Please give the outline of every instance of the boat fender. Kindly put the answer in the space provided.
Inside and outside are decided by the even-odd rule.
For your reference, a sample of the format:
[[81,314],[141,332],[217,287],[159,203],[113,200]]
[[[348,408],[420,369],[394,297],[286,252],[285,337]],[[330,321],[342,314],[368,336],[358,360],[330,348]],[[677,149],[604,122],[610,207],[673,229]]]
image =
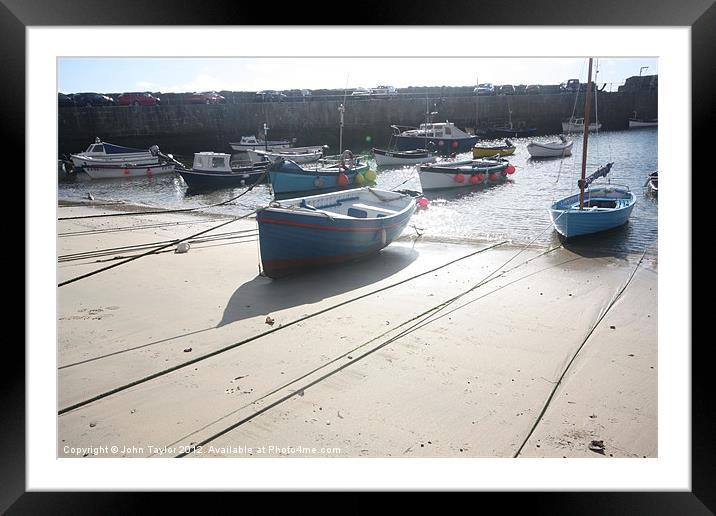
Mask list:
[[494,172],[490,174],[489,179],[494,182],[495,181],[497,181],[498,177],[497,178],[497,173],[494,173]]
[[465,178],[464,174],[460,173],[459,173],[454,176],[454,181],[458,183],[463,183],[465,179]]
[[190,246],[188,242],[180,242],[177,246],[175,253],[182,254],[180,253],[185,253],[189,252]]
[[475,185],[479,183],[478,175],[476,174],[470,176],[470,183],[473,185]]
[[349,180],[348,176],[344,173],[340,173],[338,176],[337,181],[340,186],[346,186],[349,184]]
[[508,174],[513,174],[516,172],[516,168],[511,164],[508,164],[506,168],[505,167],[505,172]]

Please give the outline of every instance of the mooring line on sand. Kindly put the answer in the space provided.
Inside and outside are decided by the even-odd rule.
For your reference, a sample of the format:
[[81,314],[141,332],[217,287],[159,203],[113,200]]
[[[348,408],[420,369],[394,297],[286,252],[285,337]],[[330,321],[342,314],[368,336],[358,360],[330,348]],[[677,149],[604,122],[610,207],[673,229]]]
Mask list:
[[[178,243],[177,239],[166,240],[127,245],[111,248],[106,248],[76,253],[72,253],[58,256],[58,262],[65,263],[63,262],[94,258],[111,255],[117,252],[126,251],[139,251],[145,249],[153,248],[159,245],[167,243]],[[197,239],[190,240],[189,243],[196,244],[219,240],[243,238],[256,236],[258,233],[256,229],[250,229],[216,234]],[[248,235],[245,233],[252,233]]]
[[241,197],[250,191],[264,179],[268,173],[268,166],[257,180],[244,191],[238,195],[222,202],[209,205],[180,209],[147,211],[141,212],[126,212],[106,214],[87,215],[83,216],[60,217],[56,220],[74,220],[95,218],[112,217],[138,215],[147,215],[164,214],[186,212],[204,209],[221,206],[229,203]]
[[569,361],[554,385],[545,403],[525,438],[513,456],[513,458],[517,458],[520,454],[538,426],[551,403],[558,389],[571,366],[588,340],[601,322],[630,284],[641,264],[648,248],[647,247],[641,257],[624,284],[613,297],[603,312],[589,330],[587,334]]
[[[410,323],[422,317],[426,318],[391,338],[388,342],[382,344],[365,354],[365,356],[433,322],[439,318],[430,321],[426,320],[435,314],[430,313],[442,309],[443,305],[452,301],[447,300],[415,316],[355,347],[290,381],[283,384],[264,394],[260,397],[232,411],[197,429],[168,445],[173,446],[199,432],[240,411],[245,409],[298,382],[348,356]],[[549,267],[529,274],[516,279],[491,291],[480,297],[481,299],[519,281],[553,267]],[[548,250],[504,272],[508,273],[526,264],[535,259],[561,247],[559,246]],[[282,401],[288,400],[294,394],[303,392],[308,386],[304,386],[296,389]],[[340,370],[332,370],[321,378],[326,378]],[[482,285],[496,279],[502,276],[496,276],[483,282]],[[566,262],[561,262],[560,265],[581,258],[575,258]],[[350,360],[355,361],[351,356]],[[240,423],[232,428],[244,423]],[[255,413],[253,417],[259,414]]]
[[176,221],[172,222],[151,224],[127,226],[121,226],[112,228],[98,229],[92,229],[66,232],[57,234],[57,236],[61,238],[79,236],[84,236],[109,233],[126,231],[130,231],[138,229],[147,229],[183,225],[192,225],[213,222],[220,220],[226,220],[227,216],[217,217],[187,221]]
[[[390,289],[468,258],[505,244],[507,241],[501,241],[445,263],[431,269],[392,284],[355,297],[298,318],[285,324],[265,331],[219,349],[136,380],[59,410],[58,416],[129,388],[167,374],[230,350],[296,324],[325,313],[353,302]],[[85,363],[93,359],[87,359],[81,363]],[[62,366],[66,368],[70,366]]]
[[[308,388],[342,370],[352,364],[397,340],[436,320],[431,321],[427,320],[454,302],[492,280],[533,260],[563,247],[562,245],[551,248],[507,271],[503,271],[501,275],[491,278],[495,273],[499,271],[523,252],[547,230],[551,228],[552,223],[536,235],[531,241],[521,246],[517,252],[477,283],[468,289],[453,297],[421,313],[398,326],[370,340],[357,348],[358,349],[374,341],[392,331],[420,318],[425,317],[422,320],[369,351],[319,378],[300,389],[281,398],[275,402],[250,415],[195,445],[202,446],[207,443],[249,421],[268,410],[289,399]],[[184,457],[191,452],[186,452],[176,456],[176,458]]]
[[125,264],[143,257],[155,254],[159,251],[209,232],[234,222],[245,218],[257,212],[258,210],[243,216],[237,217],[213,227],[164,245],[126,259],[120,262],[100,268],[96,270],[59,283],[57,287],[60,287],[95,275],[108,270]]

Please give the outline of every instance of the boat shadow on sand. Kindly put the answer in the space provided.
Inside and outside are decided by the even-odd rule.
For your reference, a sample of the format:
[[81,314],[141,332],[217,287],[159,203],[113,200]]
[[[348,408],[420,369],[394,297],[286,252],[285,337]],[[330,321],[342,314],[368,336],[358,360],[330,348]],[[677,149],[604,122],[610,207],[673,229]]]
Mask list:
[[[232,295],[227,303],[221,321],[217,324],[217,328],[239,321],[262,315],[268,315],[287,308],[304,305],[308,305],[373,284],[394,275],[408,266],[417,259],[419,253],[411,246],[389,246],[372,256],[355,262],[326,267],[319,270],[306,271],[275,280],[262,276],[258,276],[240,286]],[[317,308],[308,306],[304,313],[314,312]]]
[[565,249],[585,258],[614,258],[626,260],[631,255],[636,253],[628,247],[628,242],[631,231],[629,221],[621,226],[605,231],[598,233],[574,237],[566,238],[554,231],[553,243],[561,244]]

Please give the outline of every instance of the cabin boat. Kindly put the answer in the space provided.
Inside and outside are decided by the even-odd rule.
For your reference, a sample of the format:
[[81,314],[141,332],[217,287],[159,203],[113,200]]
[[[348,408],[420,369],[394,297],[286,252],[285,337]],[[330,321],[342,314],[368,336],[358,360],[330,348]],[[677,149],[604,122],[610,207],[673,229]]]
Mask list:
[[241,186],[251,185],[266,177],[266,169],[270,162],[266,160],[257,163],[241,164],[231,161],[231,155],[226,153],[206,152],[194,153],[193,164],[191,170],[181,169],[177,170],[189,187],[199,188]]
[[99,137],[96,137],[94,143],[90,144],[84,152],[69,155],[75,170],[82,170],[86,165],[91,164],[95,166],[114,165],[118,163],[150,165],[159,163],[157,152],[159,148],[155,145],[146,150],[121,146],[101,141]]
[[354,189],[277,201],[273,201],[269,207],[259,210],[255,216],[258,224],[261,261],[264,276],[278,278],[295,272],[348,262],[372,255],[388,245],[400,235],[407,225],[416,207],[415,199],[407,194],[365,187]]
[[473,147],[472,152],[474,158],[490,157],[497,156],[504,156],[513,154],[516,149],[515,145],[510,140],[506,139],[504,145],[495,145],[477,144]]
[[464,187],[501,183],[505,181],[509,175],[513,174],[517,170],[505,159],[497,158],[495,159],[485,159],[453,161],[443,161],[432,164],[427,164],[419,166],[419,177],[423,190]]
[[[460,129],[451,122],[447,121],[438,123],[423,123],[417,128],[404,130],[393,136],[398,150],[403,151],[434,148],[441,155],[470,151],[479,138],[475,135],[471,135]],[[400,125],[392,128],[400,130]]]
[[567,140],[564,135],[560,134],[558,141],[544,142],[530,142],[526,147],[529,153],[532,158],[561,157],[570,156],[573,145],[573,140]]
[[285,140],[281,140],[267,141],[253,136],[242,136],[239,142],[230,142],[229,144],[233,150],[238,151],[260,150],[271,151],[278,149],[286,149],[292,147],[292,142]]
[[[584,118],[573,118],[562,121],[562,131],[565,133],[584,132]],[[602,125],[600,122],[596,121],[597,122],[590,122],[587,129],[591,132],[601,129]]]

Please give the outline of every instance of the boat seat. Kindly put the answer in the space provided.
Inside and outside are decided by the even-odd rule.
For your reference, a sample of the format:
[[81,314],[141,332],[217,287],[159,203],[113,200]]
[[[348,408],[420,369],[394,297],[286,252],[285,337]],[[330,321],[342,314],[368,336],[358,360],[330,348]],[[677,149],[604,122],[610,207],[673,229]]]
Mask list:
[[391,215],[398,213],[398,211],[370,205],[360,204],[353,204],[351,207],[368,211],[374,211],[380,214],[384,214]]

